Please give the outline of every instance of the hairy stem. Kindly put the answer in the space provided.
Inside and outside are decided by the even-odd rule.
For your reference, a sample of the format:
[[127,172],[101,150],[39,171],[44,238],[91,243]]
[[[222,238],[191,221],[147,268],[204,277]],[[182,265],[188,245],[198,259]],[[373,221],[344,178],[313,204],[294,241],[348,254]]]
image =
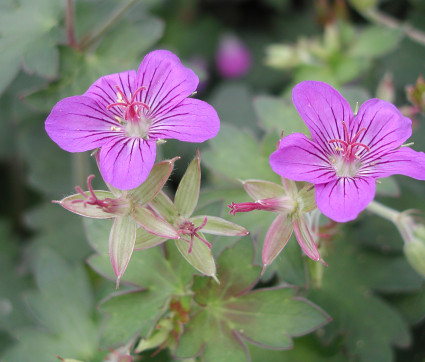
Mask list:
[[400,215],[400,212],[399,212],[384,205],[375,201],[372,201],[367,207],[368,210],[374,213],[379,216],[384,218],[392,222],[396,223],[396,222]]
[[73,48],[78,48],[75,37],[74,16],[74,5],[73,0],[64,0],[66,1],[65,20],[68,45]]
[[420,44],[425,46],[425,32],[419,30],[415,28],[408,24],[405,24],[394,18],[376,9],[371,9],[363,14],[366,18],[372,22],[379,24],[392,29],[397,29],[401,31],[406,36]]
[[86,49],[92,45],[97,41],[112,27],[118,22],[121,18],[138,0],[129,0],[121,6],[117,8],[105,22],[97,29],[92,33],[92,35],[82,41],[81,46],[82,49]]
[[77,153],[73,153],[71,156],[72,158],[71,164],[74,184],[77,185],[84,185],[86,182],[88,172],[89,174],[89,170],[88,157],[87,152],[81,152]]

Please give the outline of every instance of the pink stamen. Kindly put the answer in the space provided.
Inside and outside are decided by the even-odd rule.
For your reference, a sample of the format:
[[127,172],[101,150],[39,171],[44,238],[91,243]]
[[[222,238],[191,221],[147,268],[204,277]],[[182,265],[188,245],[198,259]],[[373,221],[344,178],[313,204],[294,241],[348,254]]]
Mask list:
[[124,102],[119,102],[113,103],[107,106],[106,109],[109,110],[114,107],[121,107],[125,108],[124,117],[126,121],[139,121],[138,109],[135,107],[140,107],[145,108],[149,111],[149,106],[142,102],[136,102],[136,97],[142,90],[146,90],[146,87],[143,86],[137,89],[132,96],[131,100],[129,101],[125,94],[119,87],[120,86],[115,86],[119,95],[120,95]]
[[92,175],[88,176],[87,180],[88,190],[90,194],[91,195],[87,195],[87,193],[82,190],[81,187],[77,186],[76,185],[75,189],[78,193],[84,197],[84,199],[77,200],[73,200],[72,203],[80,203],[82,202],[84,207],[87,207],[87,205],[93,205],[97,206],[107,212],[110,208],[114,206],[114,200],[110,199],[111,198],[106,198],[103,200],[99,200],[94,192],[94,190],[91,183],[92,179],[96,176]]
[[256,202],[252,202],[238,203],[231,202],[231,204],[227,205],[230,209],[229,214],[234,215],[238,212],[249,212],[255,210],[260,210],[264,208],[263,205],[260,204]]
[[354,150],[355,147],[362,147],[366,149],[366,151],[370,151],[370,147],[362,143],[355,141],[359,138],[360,134],[366,131],[366,127],[363,127],[356,133],[352,139],[350,139],[348,128],[345,122],[342,122],[344,129],[345,139],[347,140],[337,139],[333,139],[328,141],[329,144],[334,143],[339,143],[345,147],[345,150],[341,149],[338,149],[345,151],[341,154],[348,160],[353,160],[356,156]]
[[205,239],[201,237],[198,233],[202,228],[204,228],[207,223],[207,217],[205,217],[203,222],[200,226],[195,228],[193,223],[189,221],[185,221],[180,227],[178,231],[181,235],[190,235],[190,240],[189,240],[185,238],[181,237],[181,239],[187,241],[189,244],[188,255],[192,252],[193,247],[194,237],[198,238],[201,241],[209,248],[211,249],[212,245]]

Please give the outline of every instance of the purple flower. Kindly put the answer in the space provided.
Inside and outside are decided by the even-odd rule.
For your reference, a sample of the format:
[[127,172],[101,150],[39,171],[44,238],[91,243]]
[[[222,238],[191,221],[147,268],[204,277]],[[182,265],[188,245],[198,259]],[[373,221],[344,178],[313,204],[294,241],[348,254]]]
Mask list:
[[202,142],[215,136],[219,129],[219,119],[214,109],[208,104],[200,100],[188,98],[197,88],[198,78],[193,71],[183,66],[178,57],[169,51],[159,50],[149,53],[143,60],[137,72],[133,70],[101,77],[82,95],[66,98],[57,103],[48,117],[45,124],[48,135],[63,149],[70,152],[80,152],[100,148],[99,161],[101,173],[106,182],[119,189],[125,190],[137,187],[146,179],[153,166],[156,155],[156,141],[172,138],[188,142]]
[[400,147],[411,135],[411,120],[403,116],[395,106],[388,102],[377,99],[371,99],[364,103],[355,116],[346,100],[332,87],[322,82],[306,81],[297,85],[293,91],[293,103],[311,132],[312,140],[300,133],[291,134],[282,139],[278,150],[270,156],[270,163],[273,170],[281,176],[297,181],[305,181],[315,184],[316,203],[321,212],[335,221],[344,222],[355,219],[362,210],[374,199],[376,179],[396,174],[402,174],[416,179],[425,180],[425,154],[406,147]]

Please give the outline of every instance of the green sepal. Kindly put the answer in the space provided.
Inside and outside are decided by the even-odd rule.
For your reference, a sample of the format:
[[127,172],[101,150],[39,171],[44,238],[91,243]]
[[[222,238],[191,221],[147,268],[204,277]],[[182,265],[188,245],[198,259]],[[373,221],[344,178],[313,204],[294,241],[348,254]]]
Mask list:
[[262,253],[262,261],[265,266],[270,265],[279,254],[286,245],[293,231],[292,221],[287,215],[279,214],[273,222],[267,232],[264,243]]
[[256,180],[252,179],[253,180],[249,180],[243,181],[243,185],[245,190],[254,200],[258,200],[272,198],[286,195],[285,190],[282,186],[272,182],[260,180]]
[[316,204],[315,195],[314,185],[310,184],[308,184],[302,188],[299,192],[298,197],[298,201],[300,204],[300,208],[302,212],[306,213],[312,211],[317,208]]
[[[203,274],[211,277],[215,277],[216,273],[216,267],[214,259],[211,251],[207,245],[202,242],[202,241],[195,237],[193,243],[193,247],[191,253],[188,253],[189,246],[188,242],[182,239],[176,240],[176,245],[178,249],[183,256],[192,266]],[[202,233],[198,232],[201,237],[205,239]]]
[[133,211],[132,215],[133,219],[137,222],[137,224],[148,232],[158,236],[170,239],[178,239],[180,236],[176,229],[167,222],[162,219],[147,209],[140,205],[136,204]]
[[[60,201],[53,201],[59,204],[66,209],[76,214],[87,217],[92,218],[105,219],[114,217],[115,215],[111,213],[107,212],[100,208],[96,205],[84,204],[85,197],[78,193],[70,196],[66,197]],[[115,197],[112,193],[107,191],[95,190],[94,192],[97,198],[101,200],[107,198],[115,199]],[[89,197],[91,196],[91,192],[87,191],[84,193]],[[81,202],[74,202],[78,200],[81,200]]]
[[136,236],[136,224],[130,216],[124,216],[122,217],[117,217],[115,220],[110,233],[109,242],[109,252],[111,261],[117,280],[117,287],[118,289],[119,282],[127,267],[129,261],[133,252]]
[[174,204],[168,196],[161,190],[149,204],[155,212],[156,212],[161,216],[167,221],[172,225],[178,216],[178,211]]
[[175,195],[174,203],[177,209],[183,217],[187,218],[190,217],[195,209],[198,202],[199,195],[200,189],[201,175],[200,162],[199,152],[197,152],[197,155],[194,159],[189,165],[179,184],[178,188]]
[[320,256],[315,242],[308,228],[307,224],[303,215],[298,216],[300,217],[294,217],[293,222],[294,231],[298,242],[300,246],[307,256],[311,259],[316,261],[320,261]]
[[136,235],[136,239],[135,243],[134,250],[144,250],[158,245],[162,243],[168,239],[160,236],[147,232],[147,231],[140,227],[141,228],[137,228]]
[[177,157],[170,160],[166,160],[158,163],[154,165],[147,179],[138,187],[129,191],[128,190],[128,195],[134,203],[138,203],[143,205],[147,203],[154,198],[156,194],[160,191],[165,183],[168,179],[174,167],[174,162],[180,157]]
[[219,217],[201,215],[190,218],[190,221],[197,227],[203,224],[206,217],[208,221],[202,229],[202,232],[209,234],[217,235],[234,236],[244,236],[249,233],[244,227],[228,221]]

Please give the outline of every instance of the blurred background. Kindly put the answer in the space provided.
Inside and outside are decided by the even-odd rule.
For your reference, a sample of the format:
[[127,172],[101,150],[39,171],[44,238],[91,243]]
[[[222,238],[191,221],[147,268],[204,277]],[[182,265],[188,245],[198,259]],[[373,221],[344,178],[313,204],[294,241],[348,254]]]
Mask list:
[[[89,154],[68,154],[50,140],[44,130],[44,120],[55,103],[64,98],[83,93],[99,76],[137,68],[146,53],[154,49],[170,49],[198,74],[200,83],[196,97],[210,103],[216,108],[222,123],[220,134],[211,142],[200,145],[170,141],[161,146],[160,158],[182,156],[167,188],[173,190],[199,146],[203,168],[201,203],[220,202],[216,211],[226,217],[225,203],[249,201],[236,179],[256,178],[279,182],[268,165],[268,156],[274,149],[282,129],[287,133],[307,131],[291,102],[292,85],[307,79],[325,81],[341,91],[353,106],[375,96],[392,102],[413,120],[414,150],[425,150],[424,123],[425,99],[425,0],[36,0],[0,0],[0,349],[0,359],[7,361],[50,361],[52,353],[89,360],[103,360],[96,356],[102,318],[95,305],[114,290],[114,285],[94,273],[84,262],[93,251],[87,241],[81,219],[50,203],[72,193],[76,185],[85,186],[86,176],[98,171]],[[425,357],[425,291],[423,278],[409,265],[403,254],[403,241],[392,224],[365,212],[357,221],[333,229],[326,261],[336,269],[325,270],[321,289],[307,288],[304,294],[332,316],[333,322],[314,336],[301,337],[291,352],[251,350],[253,361],[353,360],[358,361],[423,361]],[[398,210],[415,209],[424,212],[425,184],[399,176],[383,181],[378,190],[378,199]],[[305,267],[290,264],[290,257],[300,258],[293,239],[286,252],[266,276],[264,284],[290,283],[305,288]],[[272,218],[258,215],[228,218],[249,228],[260,247]],[[154,357],[147,353],[140,357],[144,360],[172,360],[165,351]],[[218,253],[226,245],[217,238],[214,251]],[[105,189],[100,176],[94,180],[95,188]],[[50,280],[57,273],[61,280]],[[81,335],[92,336],[82,340]]]

